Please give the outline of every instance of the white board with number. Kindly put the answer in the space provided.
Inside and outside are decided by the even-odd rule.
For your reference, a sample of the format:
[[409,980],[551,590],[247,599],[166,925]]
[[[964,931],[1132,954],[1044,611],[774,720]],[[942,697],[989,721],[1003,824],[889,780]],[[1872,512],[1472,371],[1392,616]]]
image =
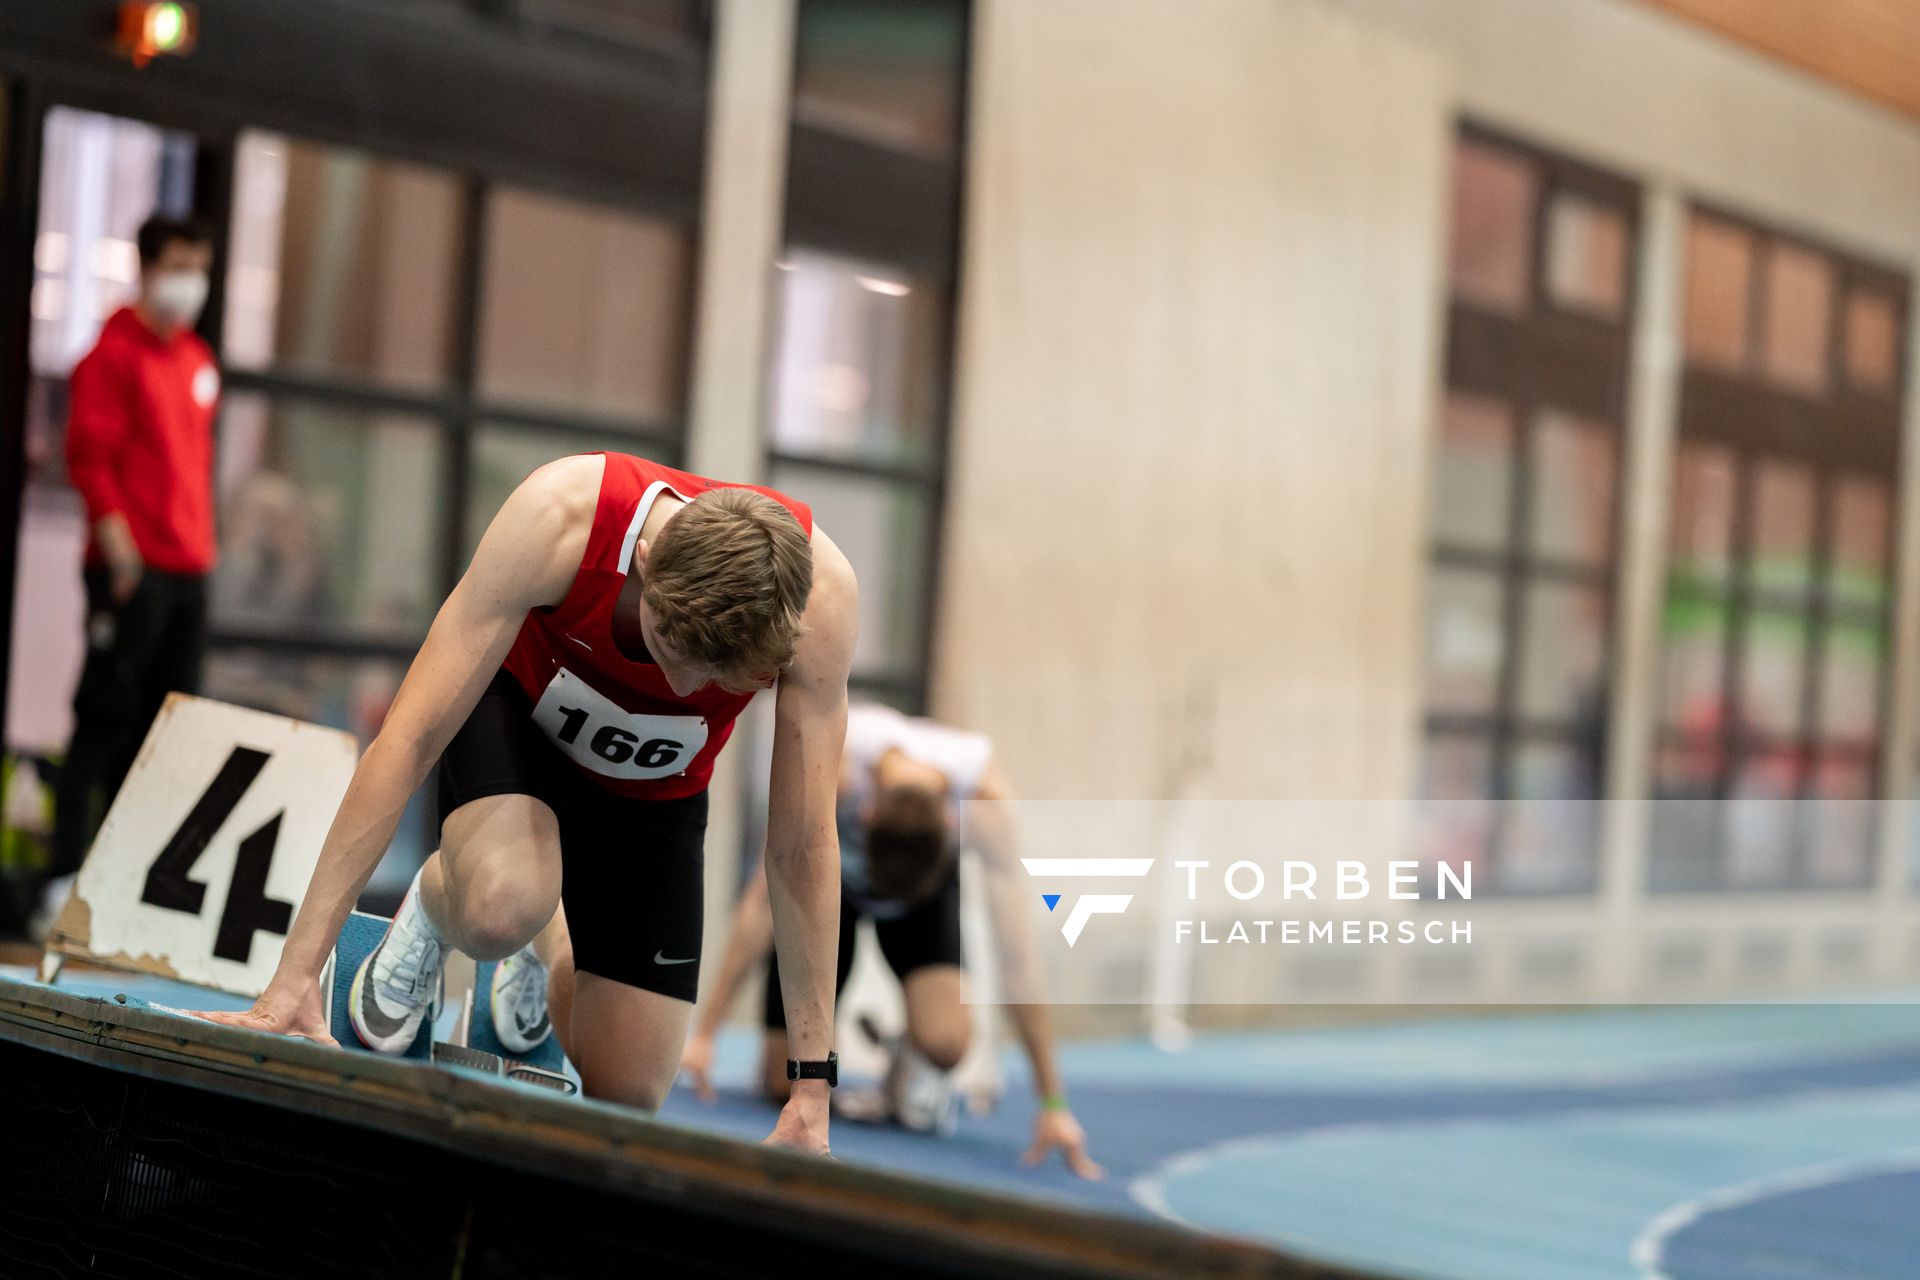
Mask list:
[[332,818],[354,771],[359,751],[352,735],[257,711],[175,693],[167,699],[108,813],[47,944],[55,952],[249,996],[258,995],[270,979]]

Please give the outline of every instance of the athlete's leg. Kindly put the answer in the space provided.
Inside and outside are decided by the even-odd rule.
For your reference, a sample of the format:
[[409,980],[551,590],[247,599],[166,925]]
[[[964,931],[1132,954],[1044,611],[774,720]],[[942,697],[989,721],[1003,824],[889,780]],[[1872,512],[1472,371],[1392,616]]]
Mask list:
[[670,1090],[690,1023],[693,1003],[576,970],[564,909],[534,938],[534,951],[548,968],[548,1013],[562,1048],[581,1076],[583,1091],[589,1096],[656,1111]]
[[587,972],[574,973],[570,1006],[569,1039],[562,1041],[581,1077],[583,1092],[590,1097],[653,1111],[664,1102],[676,1075],[693,1014],[694,1002],[635,987]]
[[442,825],[442,848],[429,858],[420,876],[421,905],[448,942],[477,960],[497,960],[512,954],[540,933],[554,917],[561,898],[562,868],[559,828],[554,812],[546,803],[524,794],[499,794],[471,800],[448,814]]
[[703,922],[703,850],[707,811],[707,795],[655,801],[625,799],[584,780],[574,780],[560,794],[561,844],[565,866],[563,921],[545,927],[535,949],[547,951],[551,1017],[588,1096],[653,1111],[663,1102],[678,1071],[697,993]]
[[934,893],[901,916],[877,923],[876,932],[883,954],[902,983],[906,1006],[909,1042],[935,1069],[952,1070],[964,1056],[971,1040],[972,1020],[966,1001],[966,977],[961,963],[960,888],[956,866]]
[[575,986],[575,973],[571,941],[563,907],[533,941],[534,952],[548,970],[548,1010],[554,1032],[564,1052],[573,1058],[571,1032]]
[[958,964],[934,964],[913,969],[902,981],[906,1007],[908,1036],[911,1043],[931,1065],[941,1070],[953,1070],[964,1057],[971,1041],[972,1021],[966,1001],[966,974]]

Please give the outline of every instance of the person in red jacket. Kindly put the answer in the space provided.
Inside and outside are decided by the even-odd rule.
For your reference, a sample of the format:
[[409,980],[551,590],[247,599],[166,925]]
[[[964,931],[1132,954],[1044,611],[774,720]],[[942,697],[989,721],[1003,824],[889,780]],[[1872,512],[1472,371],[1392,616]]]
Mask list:
[[[139,297],[108,319],[94,348],[72,370],[66,452],[70,478],[85,502],[90,534],[84,567],[87,657],[74,699],[75,729],[56,790],[53,872],[61,878],[76,872],[112,793],[117,790],[167,692],[197,690],[204,643],[207,576],[214,564],[213,429],[221,382],[213,353],[193,328],[207,296],[213,242],[199,223],[155,215],[137,233],[141,270]],[[65,896],[57,879],[48,898]]]

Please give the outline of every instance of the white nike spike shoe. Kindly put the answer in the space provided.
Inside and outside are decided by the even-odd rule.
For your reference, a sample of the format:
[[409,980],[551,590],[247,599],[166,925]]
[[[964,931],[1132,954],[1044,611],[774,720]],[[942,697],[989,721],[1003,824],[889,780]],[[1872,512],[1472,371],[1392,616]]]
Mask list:
[[490,996],[490,1010],[495,1032],[503,1047],[515,1054],[529,1053],[548,1038],[552,1031],[548,1008],[548,970],[529,946],[498,962],[495,968]]
[[439,1003],[445,948],[419,905],[417,878],[381,941],[356,970],[349,992],[348,1009],[350,1022],[363,1045],[385,1054],[402,1054],[412,1045],[422,1024],[432,1016]]

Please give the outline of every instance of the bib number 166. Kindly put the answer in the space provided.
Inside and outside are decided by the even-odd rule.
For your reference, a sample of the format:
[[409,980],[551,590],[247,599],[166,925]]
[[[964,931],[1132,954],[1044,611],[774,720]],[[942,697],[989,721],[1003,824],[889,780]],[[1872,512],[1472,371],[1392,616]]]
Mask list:
[[534,710],[534,720],[557,748],[584,768],[606,777],[623,780],[658,779],[682,773],[707,741],[707,725],[701,717],[641,714],[629,711],[604,696],[572,672],[563,667],[549,684]]
[[[635,734],[612,724],[603,723],[595,727],[587,745],[588,749],[603,760],[616,765],[633,761],[641,767],[651,769],[673,764],[684,752],[684,744],[671,739],[655,737],[640,742]],[[579,742],[581,733],[590,721],[590,713],[586,708],[560,707],[559,711],[564,723],[556,738],[557,742],[570,745]]]

